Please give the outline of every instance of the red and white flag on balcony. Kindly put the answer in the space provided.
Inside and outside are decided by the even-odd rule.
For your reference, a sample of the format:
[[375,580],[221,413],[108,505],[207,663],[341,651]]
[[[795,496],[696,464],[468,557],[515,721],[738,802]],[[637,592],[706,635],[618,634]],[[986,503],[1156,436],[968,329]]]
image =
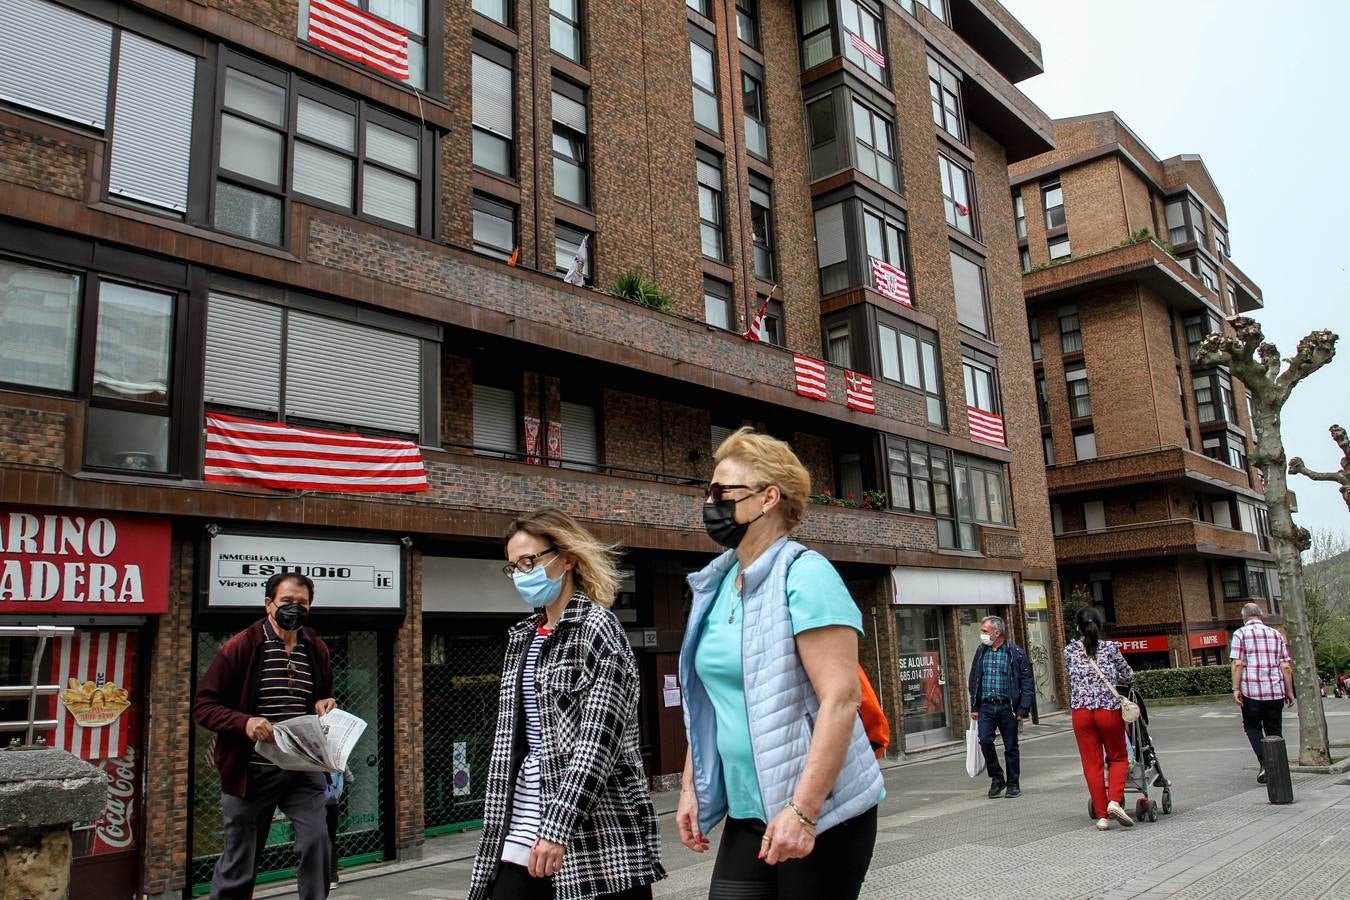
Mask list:
[[132,704],[137,635],[133,632],[81,632],[54,640],[52,659],[52,681],[63,689],[51,702],[52,716],[56,721],[54,746],[86,760],[96,760],[120,757],[125,753],[131,731],[125,714]]
[[970,209],[959,201],[953,200],[953,204],[958,215],[962,217],[970,216]]
[[746,340],[758,343],[762,341],[765,335],[765,320],[770,300],[766,297],[758,312],[752,321],[749,328],[742,334]]
[[425,469],[418,445],[404,440],[371,437],[256,421],[213,413],[206,415],[206,441],[204,475],[205,481],[250,484],[282,489],[346,492],[415,492],[429,489]]
[[403,29],[341,0],[310,0],[308,41],[343,57],[370,67],[395,79],[408,80],[409,73],[408,33]]
[[801,395],[824,401],[829,400],[825,370],[825,364],[821,361],[798,354],[794,354],[794,361],[796,392]]
[[863,412],[875,414],[876,410],[872,377],[846,369],[846,405],[850,408]]
[[879,67],[886,68],[886,58],[880,51],[872,46],[858,34],[849,31],[850,42],[852,46]]
[[1002,416],[973,407],[968,407],[968,421],[971,437],[976,440],[1000,446],[1006,446],[1004,429]]
[[907,278],[905,272],[889,263],[876,258],[871,258],[871,266],[876,290],[885,296],[907,306],[912,306]]

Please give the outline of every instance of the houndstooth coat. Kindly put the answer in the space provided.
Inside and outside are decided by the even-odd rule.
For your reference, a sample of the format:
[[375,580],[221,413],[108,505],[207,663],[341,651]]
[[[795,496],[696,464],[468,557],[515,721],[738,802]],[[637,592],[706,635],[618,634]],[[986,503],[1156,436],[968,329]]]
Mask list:
[[[666,876],[660,861],[660,833],[646,783],[639,747],[638,711],[639,681],[636,660],[621,624],[611,611],[590,602],[583,592],[575,593],[541,652],[536,671],[536,688],[541,720],[541,806],[543,813],[539,837],[566,846],[561,869],[553,879],[556,900],[584,900],[654,882]],[[483,831],[466,900],[490,898],[509,822],[515,779],[525,752],[520,676],[524,657],[543,616],[539,613],[510,628],[500,690],[498,720],[488,775]]]

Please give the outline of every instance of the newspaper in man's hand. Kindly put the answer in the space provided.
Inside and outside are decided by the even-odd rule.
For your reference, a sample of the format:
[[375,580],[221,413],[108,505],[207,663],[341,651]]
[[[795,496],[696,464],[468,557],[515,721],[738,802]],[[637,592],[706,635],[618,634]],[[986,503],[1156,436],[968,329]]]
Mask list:
[[294,771],[342,772],[346,767],[348,757],[368,725],[365,721],[342,710],[334,709],[324,716],[308,715],[293,718],[272,724],[274,742],[257,741],[255,747],[261,755],[281,768]]

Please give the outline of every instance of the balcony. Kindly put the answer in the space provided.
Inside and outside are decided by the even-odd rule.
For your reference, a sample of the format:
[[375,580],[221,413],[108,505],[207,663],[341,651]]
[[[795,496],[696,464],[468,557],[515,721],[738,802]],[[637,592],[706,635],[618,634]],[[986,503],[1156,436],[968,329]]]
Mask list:
[[1260,500],[1262,495],[1250,486],[1246,473],[1197,452],[1174,446],[1154,450],[1100,457],[1096,459],[1047,467],[1047,484],[1052,497],[1057,498],[1077,494],[1138,485],[1185,481],[1202,490],[1221,492],[1234,492]]
[[1040,42],[997,0],[949,0],[953,30],[1009,81],[1015,83],[1042,73],[1044,69]]
[[1206,310],[1221,318],[1223,314],[1217,305],[1217,295],[1206,289],[1196,276],[1154,241],[1147,239],[1078,257],[1071,257],[1065,262],[1034,270],[1023,275],[1023,293],[1028,302],[1059,299],[1090,288],[1095,289],[1125,282],[1139,281],[1184,312]]
[[1056,554],[1061,565],[1081,565],[1147,557],[1164,557],[1186,555],[1273,560],[1273,555],[1261,551],[1256,535],[1189,519],[1172,519],[1160,521],[1110,527],[1089,532],[1074,532],[1055,536]]
[[1259,287],[1226,256],[1221,258],[1221,264],[1227,275],[1230,282],[1236,289],[1236,313],[1248,313],[1264,308],[1263,296]]

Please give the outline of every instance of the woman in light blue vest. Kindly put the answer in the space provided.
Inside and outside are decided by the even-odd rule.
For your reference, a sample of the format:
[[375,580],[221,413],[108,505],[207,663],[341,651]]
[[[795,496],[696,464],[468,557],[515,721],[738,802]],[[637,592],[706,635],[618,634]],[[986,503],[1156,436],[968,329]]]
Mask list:
[[679,664],[689,745],[676,821],[683,844],[697,853],[708,850],[710,829],[726,819],[710,887],[709,900],[812,900],[857,898],[870,862],[876,835],[876,806],[884,794],[881,774],[859,716],[858,639],[862,632],[862,615],[831,563],[788,537],[801,520],[810,490],[809,475],[787,443],[743,427],[720,445],[703,513],[707,534],[729,550],[688,580],[694,597]]

